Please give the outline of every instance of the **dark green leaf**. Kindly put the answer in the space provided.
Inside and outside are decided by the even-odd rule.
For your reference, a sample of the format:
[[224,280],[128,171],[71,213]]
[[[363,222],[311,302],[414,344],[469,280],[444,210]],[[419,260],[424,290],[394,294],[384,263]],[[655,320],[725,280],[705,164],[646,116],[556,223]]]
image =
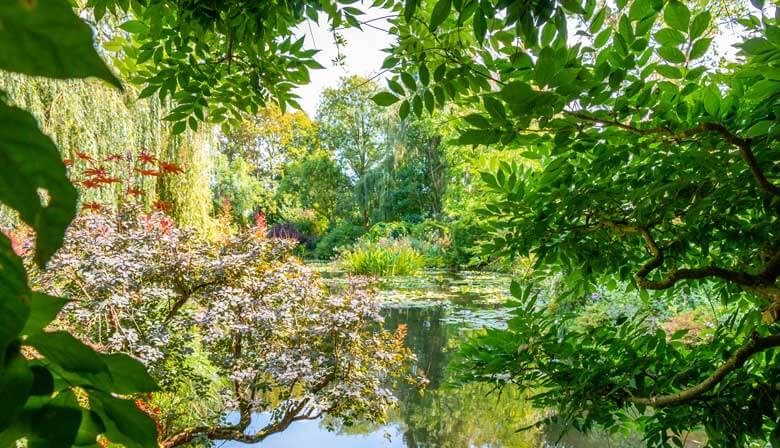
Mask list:
[[103,79],[121,89],[121,84],[98,55],[93,44],[93,31],[75,14],[71,5],[67,0],[37,0],[33,1],[9,0],[0,3],[0,69],[32,75],[61,79],[95,77]]
[[56,317],[59,312],[69,301],[58,297],[51,296],[38,292],[33,292],[29,303],[30,309],[30,315],[23,330],[23,334],[30,334],[41,330],[47,326]]
[[691,48],[689,55],[689,60],[695,60],[705,55],[708,50],[710,45],[712,41],[712,38],[703,38],[694,42]]
[[450,12],[451,8],[451,0],[438,0],[434,6],[431,17],[430,24],[430,28],[434,30],[446,19]]
[[[0,201],[18,211],[21,219],[35,230],[37,235],[35,260],[41,267],[62,244],[65,230],[75,215],[76,211],[77,194],[67,177],[65,166],[61,160],[59,151],[52,141],[40,131],[34,117],[25,111],[0,102],[0,165],[4,170],[0,178]],[[48,198],[41,198],[42,190]]]
[[125,394],[152,392],[160,390],[156,383],[147,372],[145,366],[139,361],[125,354],[119,353],[103,355],[103,360],[107,366],[109,375],[112,381],[106,385],[105,390],[110,390],[116,393]]
[[415,81],[413,76],[406,72],[402,72],[400,75],[401,79],[403,83],[409,90],[413,92],[417,90],[417,85]]
[[695,17],[691,23],[689,33],[691,39],[696,39],[702,35],[709,27],[711,19],[711,14],[707,11],[703,11]]
[[106,364],[94,350],[84,344],[68,333],[63,331],[32,334],[26,339],[25,344],[33,347],[50,361],[68,372],[81,373],[91,373],[108,372]]
[[663,46],[657,49],[660,57],[667,61],[676,64],[683,64],[686,60],[685,55],[678,48],[674,47]]
[[486,35],[487,27],[487,22],[483,12],[479,7],[474,15],[473,24],[473,28],[475,37],[478,43],[481,44],[483,43]]
[[145,448],[157,446],[157,432],[155,423],[150,417],[138,409],[132,400],[125,400],[116,398],[106,393],[98,391],[90,391],[90,404],[92,409],[100,418],[105,426],[105,436],[113,442],[120,443],[129,448]]

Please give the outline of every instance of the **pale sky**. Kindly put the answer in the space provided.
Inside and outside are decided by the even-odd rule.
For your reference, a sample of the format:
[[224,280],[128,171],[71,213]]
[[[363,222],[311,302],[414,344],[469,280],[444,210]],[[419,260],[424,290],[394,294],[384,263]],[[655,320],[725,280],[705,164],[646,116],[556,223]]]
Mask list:
[[[386,55],[381,50],[389,46],[394,38],[385,32],[368,26],[363,25],[363,31],[353,28],[339,31],[347,43],[341,50],[346,59],[343,66],[334,65],[332,61],[337,57],[337,50],[328,26],[323,20],[316,26],[312,23],[305,23],[296,30],[296,35],[306,35],[305,48],[315,48],[321,50],[315,58],[325,69],[310,71],[311,77],[311,83],[296,89],[296,93],[301,97],[299,101],[303,109],[310,117],[314,118],[321,93],[325,88],[334,87],[338,84],[339,78],[350,75],[361,75],[369,78],[380,72],[381,65]],[[386,16],[389,12],[376,8],[365,8],[366,14],[360,17],[364,21]],[[386,30],[389,26],[386,20],[377,20],[369,25]]]

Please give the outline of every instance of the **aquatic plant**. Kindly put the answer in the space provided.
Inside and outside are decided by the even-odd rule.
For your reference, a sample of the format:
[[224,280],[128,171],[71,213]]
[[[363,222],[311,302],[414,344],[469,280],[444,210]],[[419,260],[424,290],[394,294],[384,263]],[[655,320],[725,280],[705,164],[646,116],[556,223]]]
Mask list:
[[375,242],[368,239],[362,240],[352,248],[343,251],[340,255],[340,263],[347,272],[358,275],[370,275],[391,276],[412,274],[424,266],[424,259],[418,251],[414,249],[408,239],[395,239],[383,238]]

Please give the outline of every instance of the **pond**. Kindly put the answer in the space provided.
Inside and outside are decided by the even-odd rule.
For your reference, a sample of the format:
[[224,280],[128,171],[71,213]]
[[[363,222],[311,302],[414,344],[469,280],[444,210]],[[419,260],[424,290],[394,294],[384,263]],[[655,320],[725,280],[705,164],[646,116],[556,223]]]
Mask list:
[[[487,327],[504,328],[508,313],[504,304],[509,297],[510,276],[496,273],[427,271],[414,277],[398,277],[382,280],[380,293],[386,304],[384,312],[386,328],[393,330],[404,323],[407,327],[406,343],[417,356],[415,368],[422,370],[430,382],[423,392],[410,385],[399,385],[395,391],[400,405],[391,413],[388,423],[382,425],[366,423],[347,427],[321,420],[296,423],[282,433],[271,436],[258,445],[267,448],[295,448],[299,447],[340,448],[591,448],[602,447],[623,448],[643,446],[638,436],[629,434],[608,437],[604,434],[586,435],[568,431],[562,438],[561,431],[555,428],[517,432],[516,430],[534,423],[544,416],[544,410],[531,408],[523,398],[524,391],[505,389],[500,395],[487,386],[478,384],[457,388],[448,385],[448,367],[458,346],[470,330]],[[338,282],[342,274],[332,265],[316,264],[312,266],[332,282]],[[259,414],[254,417],[250,431],[266,424],[270,416]],[[248,446],[237,442],[223,442],[216,446],[235,448]],[[691,439],[687,447],[701,446],[698,441]],[[336,426],[336,431],[329,431],[326,426]]]

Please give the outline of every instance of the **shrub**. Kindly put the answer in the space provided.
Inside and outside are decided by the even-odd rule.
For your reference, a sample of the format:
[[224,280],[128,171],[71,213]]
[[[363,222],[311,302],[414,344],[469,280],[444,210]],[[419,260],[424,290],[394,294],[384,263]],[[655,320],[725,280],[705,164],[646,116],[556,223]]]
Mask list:
[[351,249],[345,250],[340,254],[340,263],[347,272],[358,275],[377,275],[388,276],[413,274],[424,265],[424,258],[417,250],[413,248],[408,238],[396,239],[383,238],[377,241],[373,241],[369,239],[363,239]]
[[352,245],[362,236],[366,233],[366,228],[362,226],[356,225],[349,222],[342,222],[329,231],[317,244],[314,253],[315,257],[322,259],[330,259],[334,257],[338,250]]
[[[225,408],[198,421],[162,418],[176,413],[154,412],[161,427],[161,446],[171,447],[206,439],[239,439],[259,442],[269,435],[286,429],[292,422],[327,414],[348,422],[363,418],[379,421],[395,399],[386,387],[388,378],[398,378],[412,355],[403,345],[403,331],[392,333],[378,329],[380,305],[365,283],[354,280],[341,290],[329,293],[318,276],[291,255],[292,244],[288,240],[270,239],[254,228],[213,243],[177,226],[163,214],[118,217],[97,213],[77,219],[66,235],[66,243],[39,279],[47,292],[67,293],[73,299],[59,320],[92,345],[107,352],[125,351],[144,361],[167,394],[194,393],[193,400],[203,399],[201,391],[219,389]],[[272,415],[271,421],[254,432],[246,433],[256,410]],[[241,415],[239,424],[226,426],[212,418],[234,409]],[[193,369],[193,359],[210,363],[208,368]]]

